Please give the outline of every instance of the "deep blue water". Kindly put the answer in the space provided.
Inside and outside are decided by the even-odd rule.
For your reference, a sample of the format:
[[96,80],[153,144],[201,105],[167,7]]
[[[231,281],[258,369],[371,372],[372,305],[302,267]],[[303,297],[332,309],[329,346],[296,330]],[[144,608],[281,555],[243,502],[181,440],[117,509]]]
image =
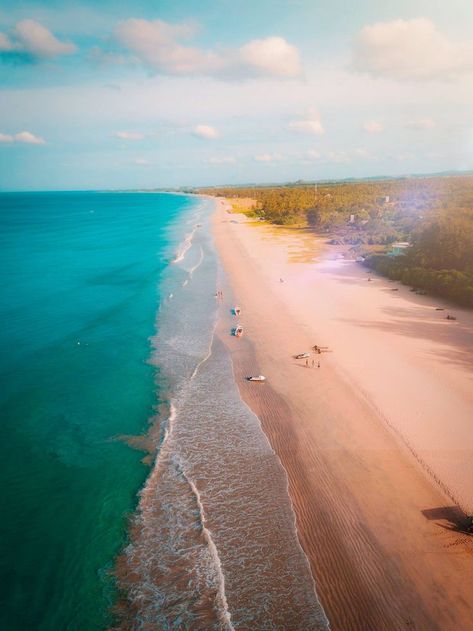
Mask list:
[[194,198],[160,194],[73,192],[69,193],[0,194],[0,263],[1,314],[0,343],[1,406],[0,476],[2,513],[0,540],[1,582],[0,629],[16,630],[104,630],[110,621],[110,606],[116,596],[111,571],[114,559],[126,542],[127,520],[137,503],[136,495],[149,471],[141,462],[142,454],[113,437],[145,432],[157,401],[155,369],[148,362],[160,295],[160,280],[185,235],[186,218],[199,201]]

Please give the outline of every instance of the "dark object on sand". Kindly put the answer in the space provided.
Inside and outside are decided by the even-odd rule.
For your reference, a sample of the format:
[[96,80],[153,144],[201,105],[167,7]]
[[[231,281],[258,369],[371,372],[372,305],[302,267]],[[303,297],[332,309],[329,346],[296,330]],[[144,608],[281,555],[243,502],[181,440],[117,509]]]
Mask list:
[[467,516],[466,523],[464,529],[467,533],[473,534],[473,515],[472,515],[468,517]]
[[391,288],[391,291],[399,291],[399,288]]
[[446,319],[449,320],[454,320],[458,319],[456,317],[449,314],[449,315],[446,316]]
[[438,307],[434,309],[437,311],[444,311],[444,308],[440,308]]

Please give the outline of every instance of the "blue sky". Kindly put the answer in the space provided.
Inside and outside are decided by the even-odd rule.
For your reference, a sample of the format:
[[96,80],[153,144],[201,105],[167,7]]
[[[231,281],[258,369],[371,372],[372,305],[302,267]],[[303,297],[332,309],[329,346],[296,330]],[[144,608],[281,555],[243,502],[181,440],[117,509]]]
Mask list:
[[473,169],[473,5],[470,0],[396,0],[361,0],[348,6],[345,0],[244,0],[76,2],[16,2],[0,5],[0,190],[136,188],[354,177]]

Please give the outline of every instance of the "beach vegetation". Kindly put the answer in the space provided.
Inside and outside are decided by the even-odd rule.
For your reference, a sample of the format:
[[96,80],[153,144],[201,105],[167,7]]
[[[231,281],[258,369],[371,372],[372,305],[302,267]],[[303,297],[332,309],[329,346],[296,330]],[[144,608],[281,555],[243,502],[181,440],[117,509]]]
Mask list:
[[[301,182],[278,186],[212,188],[201,191],[211,195],[231,197],[234,210],[276,225],[291,226],[305,226],[319,235],[326,235],[329,243],[346,246],[352,255],[363,256],[365,265],[390,278],[468,306],[473,306],[473,177],[468,175],[331,182],[312,184]],[[393,256],[396,242],[406,242],[410,245],[399,255]]]

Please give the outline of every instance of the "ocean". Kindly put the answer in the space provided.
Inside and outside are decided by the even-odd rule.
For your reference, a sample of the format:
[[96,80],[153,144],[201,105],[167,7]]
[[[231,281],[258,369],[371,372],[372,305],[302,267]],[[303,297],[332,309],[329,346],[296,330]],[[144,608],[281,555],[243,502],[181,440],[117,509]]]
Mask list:
[[3,506],[0,539],[1,587],[0,627],[10,631],[132,629],[286,629],[318,629],[327,628],[306,559],[298,544],[285,474],[253,414],[239,398],[229,354],[215,332],[217,316],[228,317],[227,310],[214,295],[224,281],[211,236],[212,201],[191,196],[154,193],[72,192],[0,194],[1,302],[0,358],[2,435],[0,459]]

